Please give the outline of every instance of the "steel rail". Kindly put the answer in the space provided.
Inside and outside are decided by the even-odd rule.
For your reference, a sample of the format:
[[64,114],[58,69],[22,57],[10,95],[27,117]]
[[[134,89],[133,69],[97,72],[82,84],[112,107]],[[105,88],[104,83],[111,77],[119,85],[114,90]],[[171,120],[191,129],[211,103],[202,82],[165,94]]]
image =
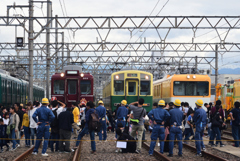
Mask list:
[[15,157],[14,161],[22,161],[28,157],[33,151],[35,146],[34,146],[30,148],[26,151],[16,158]]
[[[210,160],[211,159],[219,161],[228,161],[225,159],[210,153],[203,151],[202,150],[202,155],[205,159],[206,158]],[[197,151],[195,147],[185,144],[182,145],[186,148],[187,148],[192,151]]]
[[76,149],[74,154],[73,159],[72,161],[79,161],[80,157],[81,149],[82,142],[81,140],[77,149]]
[[[163,161],[173,161],[159,152],[155,150],[154,151],[153,156],[154,156],[160,160]],[[150,149],[150,147],[147,143],[143,142],[142,144],[145,149],[148,150]]]

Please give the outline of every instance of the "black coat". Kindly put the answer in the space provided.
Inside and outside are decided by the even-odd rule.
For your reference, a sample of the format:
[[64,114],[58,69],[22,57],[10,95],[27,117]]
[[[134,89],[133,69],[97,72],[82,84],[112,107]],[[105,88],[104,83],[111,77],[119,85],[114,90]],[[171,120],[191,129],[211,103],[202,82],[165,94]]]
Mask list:
[[59,133],[58,119],[57,114],[57,109],[56,109],[52,111],[55,117],[53,121],[52,121],[50,125],[51,129],[51,133]]

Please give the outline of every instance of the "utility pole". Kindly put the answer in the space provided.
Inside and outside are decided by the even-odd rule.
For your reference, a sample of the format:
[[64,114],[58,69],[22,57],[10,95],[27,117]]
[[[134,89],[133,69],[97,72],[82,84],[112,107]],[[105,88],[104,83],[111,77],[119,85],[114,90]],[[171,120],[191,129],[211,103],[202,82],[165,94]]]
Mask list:
[[34,13],[33,8],[33,0],[29,0],[29,28],[28,39],[29,59],[29,97],[28,101],[34,102],[33,97],[33,45],[34,41],[33,36],[33,11]]
[[58,62],[59,64],[58,59],[58,51],[57,53],[58,47],[58,26],[57,19],[58,15],[55,15],[56,19],[55,20],[55,28],[56,26],[55,33],[55,50],[56,54],[55,65],[56,63],[55,68],[55,72],[58,72]]
[[64,61],[64,32],[62,32],[62,69],[63,71]]
[[[50,44],[49,46],[50,40],[50,29],[49,29],[51,26],[51,24],[48,24],[50,26],[47,26],[46,35],[46,44],[47,48],[46,53],[47,57],[46,64],[46,71],[47,69],[46,74],[46,98],[49,98],[49,79],[50,81],[49,77],[50,63]],[[47,0],[47,24],[50,21],[51,9],[51,1],[49,0]]]
[[70,55],[69,44],[67,44],[67,65],[70,65]]
[[[218,82],[218,47],[219,46],[215,45],[215,87],[217,86]],[[216,99],[217,92],[216,94],[216,87],[215,89],[215,101],[217,98]]]

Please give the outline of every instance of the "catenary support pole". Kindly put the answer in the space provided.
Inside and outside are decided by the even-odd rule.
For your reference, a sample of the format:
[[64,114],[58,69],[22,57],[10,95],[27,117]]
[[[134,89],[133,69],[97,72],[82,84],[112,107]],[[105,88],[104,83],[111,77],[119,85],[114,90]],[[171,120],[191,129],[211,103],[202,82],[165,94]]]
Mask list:
[[56,26],[55,33],[55,50],[56,54],[55,65],[56,63],[55,68],[55,72],[58,72],[58,63],[59,65],[58,58],[58,51],[57,53],[58,47],[58,26],[57,19],[58,15],[55,15],[55,19],[56,17],[55,22],[55,28]]
[[[51,27],[51,23],[47,25],[49,26],[48,27],[46,31],[47,32],[46,35],[46,44],[47,48],[46,52],[47,56],[46,65],[46,98],[49,98],[49,91],[50,85],[49,87],[50,74],[49,76],[50,70],[50,46],[49,41],[50,43],[50,30],[49,28]],[[47,0],[47,24],[50,20],[51,10],[51,1],[49,0]]]
[[[219,46],[215,45],[215,87],[217,86],[218,82],[218,47]],[[216,94],[216,87],[215,89],[215,101],[217,98],[216,99],[217,92]]]
[[28,39],[29,59],[29,97],[27,101],[27,99],[26,97],[26,102],[25,102],[26,104],[28,100],[29,101],[33,102],[34,101],[33,98],[33,46],[34,42],[33,35],[33,17],[32,19],[33,15],[33,0],[29,0],[29,28]]

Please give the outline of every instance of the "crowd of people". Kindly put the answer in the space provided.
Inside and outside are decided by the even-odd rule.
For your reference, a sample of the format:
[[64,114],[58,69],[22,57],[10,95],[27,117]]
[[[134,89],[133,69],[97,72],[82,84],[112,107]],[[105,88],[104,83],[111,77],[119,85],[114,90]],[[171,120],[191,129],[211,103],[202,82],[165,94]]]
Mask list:
[[[197,156],[202,156],[201,152],[206,150],[203,140],[204,131],[207,127],[208,135],[204,135],[209,138],[209,145],[223,147],[224,145],[221,140],[221,131],[227,128],[225,121],[225,113],[222,108],[220,100],[216,101],[216,105],[205,103],[200,99],[196,100],[194,108],[189,106],[188,102],[181,102],[178,98],[173,102],[166,103],[163,99],[157,103],[153,103],[153,107],[148,114],[143,106],[145,100],[141,98],[136,102],[128,104],[126,100],[122,100],[114,111],[105,108],[102,100],[99,101],[97,107],[90,101],[85,104],[78,102],[73,102],[71,107],[66,107],[66,105],[60,101],[56,100],[49,102],[48,98],[43,98],[41,103],[36,101],[30,102],[24,107],[22,104],[16,103],[8,109],[5,107],[1,106],[0,117],[0,152],[3,152],[3,147],[6,146],[6,151],[13,151],[20,147],[20,140],[24,135],[26,147],[30,147],[35,146],[32,154],[37,155],[40,144],[43,143],[42,156],[48,156],[47,151],[48,146],[52,152],[69,153],[74,151],[78,146],[84,135],[90,134],[91,146],[91,153],[96,153],[95,135],[99,136],[99,141],[107,142],[107,131],[115,132],[115,141],[126,141],[126,147],[116,147],[116,152],[132,152],[141,153],[142,143],[145,139],[145,134],[147,130],[151,133],[151,140],[149,152],[150,157],[152,155],[158,139],[160,144],[160,153],[167,152],[169,157],[173,156],[174,141],[178,143],[178,155],[182,157],[182,143],[188,144],[190,139],[195,140],[196,150]],[[234,106],[230,113],[232,129],[232,134],[235,141],[234,147],[239,147],[240,131],[240,103],[235,101]],[[76,140],[75,147],[70,148],[70,140]],[[12,141],[11,149],[9,146]]]

